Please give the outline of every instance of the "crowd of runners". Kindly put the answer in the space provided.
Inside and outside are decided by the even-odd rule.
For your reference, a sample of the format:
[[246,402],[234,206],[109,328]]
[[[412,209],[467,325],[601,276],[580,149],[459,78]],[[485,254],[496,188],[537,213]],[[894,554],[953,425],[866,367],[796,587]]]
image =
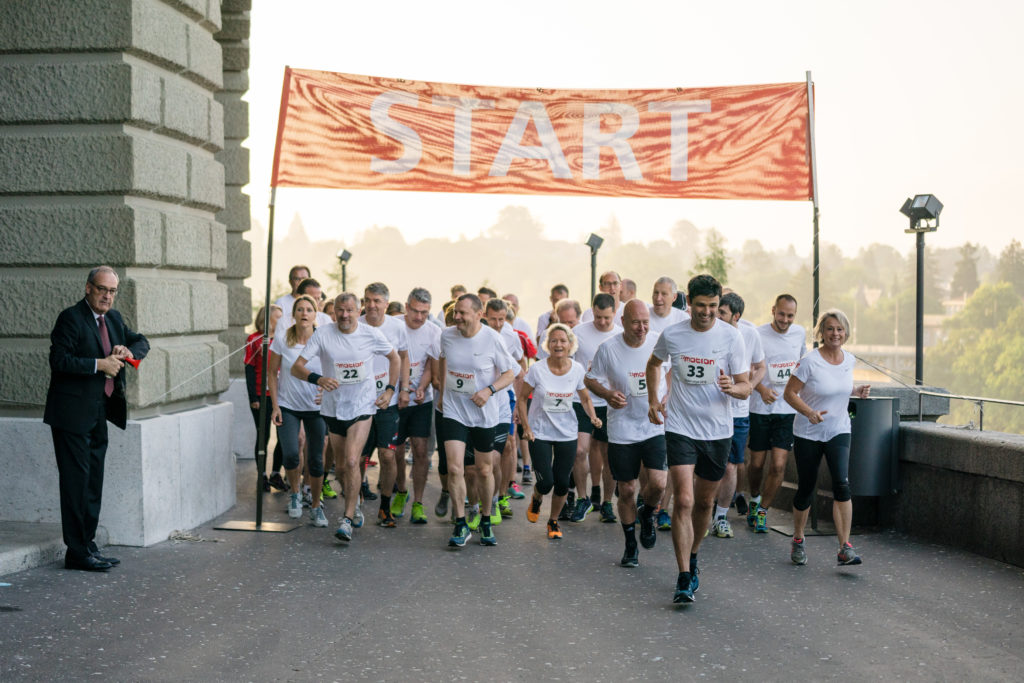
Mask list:
[[[268,422],[277,426],[277,446],[264,487],[287,491],[289,517],[308,515],[313,526],[330,527],[322,501],[343,495],[344,505],[333,536],[350,544],[376,501],[375,523],[393,529],[407,513],[410,525],[429,524],[424,494],[436,447],[441,492],[432,512],[452,529],[446,545],[462,549],[476,534],[482,546],[498,545],[495,527],[514,516],[511,500],[526,499],[526,521],[537,524],[544,513],[547,538],[562,539],[564,521],[574,530],[593,513],[606,523],[619,523],[624,536],[623,567],[639,566],[639,547],[655,548],[658,530],[670,530],[678,569],[673,602],[692,602],[699,586],[698,552],[705,537],[733,538],[728,512],[733,507],[754,533],[768,533],[768,513],[780,488],[789,454],[793,452],[800,482],[793,501],[794,529],[790,558],[798,566],[807,563],[803,534],[822,456],[832,476],[839,565],[862,563],[850,542],[852,507],[848,475],[851,429],[846,403],[851,395],[866,397],[870,387],[853,385],[853,355],[843,350],[850,326],[843,312],[829,309],[819,318],[810,352],[805,329],[795,323],[797,299],[785,293],[775,298],[771,322],[758,327],[744,319],[744,300],[708,275],[693,276],[682,293],[670,276],[656,280],[649,303],[637,297],[636,285],[612,270],[600,275],[600,291],[585,311],[562,284],[550,288],[551,308],[540,315],[535,331],[520,315],[518,297],[481,287],[475,294],[456,284],[442,306],[424,288],[414,288],[402,303],[379,281],[367,286],[361,296],[346,292],[330,300],[305,266],[294,266],[288,275],[292,291],[273,303],[267,381],[261,377],[264,310],[260,311],[245,354],[249,396],[255,421],[264,386],[268,397]],[[366,468],[379,463],[378,493],[367,483]],[[327,479],[332,471],[340,492]]]

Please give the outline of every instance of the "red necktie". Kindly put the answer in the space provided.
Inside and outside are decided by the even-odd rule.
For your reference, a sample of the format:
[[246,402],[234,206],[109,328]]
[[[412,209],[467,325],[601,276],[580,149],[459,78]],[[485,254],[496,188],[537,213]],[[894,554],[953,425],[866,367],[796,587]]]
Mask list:
[[[100,315],[98,318],[99,333],[102,349],[105,356],[111,355],[112,347],[108,331],[104,316]],[[105,381],[104,393],[108,398],[112,395],[114,388],[114,379],[108,376]]]

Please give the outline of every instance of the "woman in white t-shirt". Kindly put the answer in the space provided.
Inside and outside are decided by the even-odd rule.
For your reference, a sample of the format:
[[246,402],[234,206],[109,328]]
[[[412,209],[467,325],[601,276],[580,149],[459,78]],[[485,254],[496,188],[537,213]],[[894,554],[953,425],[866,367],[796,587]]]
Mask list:
[[[284,467],[290,488],[289,517],[298,518],[302,513],[302,504],[299,489],[301,468],[301,448],[300,429],[304,426],[307,446],[309,482],[312,498],[310,518],[315,526],[327,527],[327,520],[322,507],[321,495],[324,471],[322,454],[327,427],[320,413],[319,388],[291,375],[291,367],[305,347],[316,327],[317,306],[313,298],[307,295],[299,295],[294,302],[292,312],[295,323],[282,334],[276,335],[270,349],[268,364],[269,393],[272,403],[272,417],[282,449]],[[320,358],[314,358],[306,366],[312,372],[321,373]]]
[[822,344],[801,359],[786,386],[783,397],[797,412],[793,426],[795,460],[798,472],[798,489],[793,502],[794,532],[790,558],[795,565],[807,564],[803,534],[822,456],[826,457],[833,484],[833,517],[839,542],[838,561],[841,565],[861,564],[861,560],[849,541],[852,521],[852,501],[848,478],[851,432],[848,404],[851,395],[867,398],[870,385],[853,386],[854,356],[841,348],[849,336],[849,321],[840,310],[832,309],[822,314],[814,334]]
[[[572,405],[577,394],[586,414],[595,428],[601,428],[602,422],[597,416],[589,394],[584,385],[585,368],[570,357],[577,349],[577,339],[568,326],[558,323],[548,328],[543,344],[548,355],[544,360],[531,366],[518,392],[516,403],[520,423],[523,427],[523,438],[531,442],[530,451],[536,478],[533,495],[527,511],[527,519],[533,523],[538,521],[543,496],[554,490],[547,527],[549,540],[563,537],[557,519],[565,501],[577,445],[578,422]],[[533,395],[527,409],[527,396]]]

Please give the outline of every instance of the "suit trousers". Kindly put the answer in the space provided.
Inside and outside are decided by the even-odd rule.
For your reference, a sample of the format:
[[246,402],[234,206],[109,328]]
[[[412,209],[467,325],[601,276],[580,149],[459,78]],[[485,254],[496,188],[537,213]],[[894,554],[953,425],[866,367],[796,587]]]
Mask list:
[[105,401],[95,401],[96,418],[89,432],[85,434],[76,434],[51,426],[58,470],[63,538],[69,553],[74,559],[83,560],[97,549],[94,542],[101,506],[105,456],[108,440]]

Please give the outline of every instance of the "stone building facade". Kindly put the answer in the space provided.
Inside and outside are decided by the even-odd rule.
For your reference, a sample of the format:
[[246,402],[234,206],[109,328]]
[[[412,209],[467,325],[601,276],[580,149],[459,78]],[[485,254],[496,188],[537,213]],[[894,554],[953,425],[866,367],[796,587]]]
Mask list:
[[88,268],[105,262],[121,276],[116,306],[132,327],[148,335],[153,349],[137,371],[128,369],[130,424],[125,432],[111,428],[102,523],[113,543],[145,545],[165,539],[170,530],[195,526],[228,509],[234,503],[235,475],[231,439],[233,407],[219,398],[242,368],[240,352],[250,315],[250,292],[242,282],[249,273],[249,199],[241,189],[248,181],[248,110],[241,98],[248,88],[249,0],[1,0],[0,9],[0,329],[0,464],[6,491],[0,498],[0,520],[59,522],[57,479],[49,430],[40,420],[48,382],[48,337],[57,313],[82,297]]

